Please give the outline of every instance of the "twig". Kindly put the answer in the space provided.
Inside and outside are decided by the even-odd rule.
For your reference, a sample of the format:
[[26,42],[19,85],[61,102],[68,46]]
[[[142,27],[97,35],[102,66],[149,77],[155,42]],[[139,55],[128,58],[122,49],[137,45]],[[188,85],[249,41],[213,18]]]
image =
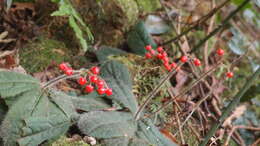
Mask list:
[[224,144],[224,146],[228,146],[228,144],[230,140],[232,135],[236,129],[246,129],[256,131],[260,131],[260,127],[255,127],[240,125],[235,126],[233,127],[228,135],[227,139]]
[[257,78],[259,77],[260,73],[260,68],[258,68],[258,69],[251,77],[246,83],[243,88],[242,87],[240,91],[239,92],[236,96],[234,96],[233,100],[223,112],[223,113],[219,119],[219,122],[216,122],[211,128],[211,129],[206,136],[204,141],[202,143],[201,142],[199,146],[205,146],[208,142],[210,138],[214,135],[216,131],[223,122],[225,119],[237,105],[240,101],[241,98],[245,93],[251,86],[256,79]]
[[254,146],[258,146],[259,143],[260,145],[260,138],[259,138],[251,145]]
[[173,76],[177,71],[177,69],[183,65],[183,63],[179,63],[177,67],[167,74],[167,76],[160,81],[160,82],[152,92],[149,93],[147,97],[143,104],[141,105],[135,114],[134,118],[136,119],[134,120],[138,120],[140,116],[140,115],[146,106],[151,100],[158,92],[167,80]]
[[163,45],[163,46],[176,41],[180,39],[183,35],[185,35],[191,31],[192,30],[196,28],[202,23],[206,21],[219,10],[229,2],[231,0],[227,0],[221,4],[217,7],[211,11],[206,15],[204,16],[200,19],[191,27],[184,31],[180,34],[174,38],[167,41],[161,44]]
[[241,4],[233,11],[222,21],[221,25],[220,25],[216,28],[208,35],[203,39],[196,45],[195,46],[191,51],[191,52],[195,52],[197,50],[209,39],[217,33],[223,28],[227,26],[229,24],[229,20],[237,14],[235,13],[237,13],[251,0],[246,0]]
[[175,98],[170,100],[165,104],[161,106],[158,110],[153,113],[152,113],[144,118],[147,118],[153,115],[158,113],[159,112],[163,109],[170,105],[174,99],[178,98],[184,95],[195,86],[205,77],[215,70],[221,63],[218,63],[217,65],[207,72],[205,73],[198,79],[192,83],[191,84],[190,86],[183,90],[176,96],[175,97]]
[[180,124],[180,120],[177,112],[177,108],[175,106],[175,110],[173,111],[175,111],[175,115],[177,120],[178,130],[180,132],[180,136],[182,145],[186,144],[185,143],[185,141],[183,135],[182,128]]

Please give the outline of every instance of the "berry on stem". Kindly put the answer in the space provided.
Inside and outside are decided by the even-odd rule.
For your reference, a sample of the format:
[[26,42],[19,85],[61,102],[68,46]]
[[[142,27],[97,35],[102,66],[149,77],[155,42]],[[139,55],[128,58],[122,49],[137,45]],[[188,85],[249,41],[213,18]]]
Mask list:
[[170,67],[172,66],[167,63],[164,63],[164,66],[168,72],[169,71],[173,68]]
[[97,76],[91,76],[89,77],[90,81],[90,82],[95,83],[99,80],[98,79]]
[[177,64],[173,62],[171,65],[172,68],[176,68],[177,66]]
[[99,79],[96,83],[96,85],[99,87],[97,88],[102,88],[104,85],[104,81],[100,80]]
[[151,55],[155,55],[156,54],[155,50],[151,49],[150,51]]
[[59,69],[63,71],[67,70],[68,68],[68,67],[66,63],[62,63],[59,65]]
[[148,59],[152,58],[152,57],[151,53],[146,53],[145,55],[146,59]]
[[217,54],[220,56],[223,56],[224,54],[224,50],[220,48],[217,50]]
[[105,92],[107,96],[111,96],[113,93],[112,89],[110,88],[108,88],[108,90],[107,88]]
[[87,80],[85,78],[81,77],[80,77],[78,81],[79,84],[82,85],[86,84]]
[[162,57],[167,57],[169,55],[165,52],[160,53],[164,56]]
[[89,93],[93,92],[94,88],[92,85],[88,85],[85,87],[85,91],[88,93]]
[[162,59],[164,63],[168,63],[169,62],[169,58],[167,57],[163,57]]
[[150,45],[148,45],[144,48],[148,51],[150,51],[152,48],[152,46]]
[[201,65],[201,61],[199,59],[195,58],[194,61],[193,61],[195,66],[200,66]]
[[106,89],[104,88],[98,88],[97,90],[98,94],[100,94],[101,95],[106,93]]
[[233,78],[234,74],[233,72],[227,72],[226,74],[227,78]]
[[99,67],[95,66],[90,69],[92,73],[96,75],[100,73],[100,71]]
[[158,47],[157,50],[160,54],[161,53],[165,50],[161,47]]
[[181,58],[181,62],[183,62],[183,63],[187,62],[188,58],[187,56],[182,56]]
[[65,70],[65,74],[69,76],[73,74],[73,70],[70,68],[69,68]]
[[157,53],[157,58],[160,59],[164,58],[163,57],[163,56],[160,52],[158,55]]

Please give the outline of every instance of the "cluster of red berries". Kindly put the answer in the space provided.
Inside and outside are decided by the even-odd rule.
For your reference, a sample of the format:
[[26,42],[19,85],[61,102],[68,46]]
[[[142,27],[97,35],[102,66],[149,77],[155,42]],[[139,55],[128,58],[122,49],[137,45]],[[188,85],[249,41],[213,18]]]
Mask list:
[[[166,53],[162,47],[158,47],[157,50],[158,51],[153,50],[151,45],[148,45],[144,48],[148,51],[145,55],[146,58],[149,59],[153,57],[155,57],[163,62],[164,66],[166,69],[166,70],[170,71],[178,66],[177,65],[175,62],[169,63],[169,59],[170,60],[167,53]],[[195,58],[194,60],[193,58],[193,62],[195,66],[199,66],[201,65],[201,61],[199,59]],[[182,56],[180,60],[180,61],[184,63],[188,61],[188,57],[186,56]]]
[[[98,76],[99,72],[100,74],[100,69],[96,66],[93,67],[89,70],[91,71],[86,71],[87,75],[85,76],[87,76],[89,80],[89,84],[85,86],[85,91],[88,93],[94,92],[95,86],[98,93],[98,94],[103,95],[101,94],[106,94],[107,96],[111,96],[113,93],[112,89],[108,87],[108,86],[104,80],[99,77]],[[63,63],[59,65],[60,70],[64,71],[65,74],[69,76],[73,74],[73,69],[66,64],[67,63]],[[78,85],[79,84],[83,86],[88,82],[86,78],[84,77],[79,77],[78,81]]]
[[[176,63],[169,63],[169,60],[168,55],[164,50],[162,47],[158,47],[157,50],[153,50],[151,45],[148,45],[144,48],[148,51],[145,55],[146,59],[152,59],[150,58],[155,57],[163,62],[164,66],[167,69],[165,70],[171,71],[172,69],[177,67]],[[201,66],[201,61],[199,59],[195,58],[193,60],[193,64],[198,67],[199,66]],[[223,56],[225,52],[224,51],[223,49],[219,48],[216,52],[217,55],[219,56]],[[189,58],[186,56],[182,56],[180,59],[181,62],[185,63],[187,62]],[[233,72],[227,72],[226,75],[227,78],[232,78],[234,76]]]

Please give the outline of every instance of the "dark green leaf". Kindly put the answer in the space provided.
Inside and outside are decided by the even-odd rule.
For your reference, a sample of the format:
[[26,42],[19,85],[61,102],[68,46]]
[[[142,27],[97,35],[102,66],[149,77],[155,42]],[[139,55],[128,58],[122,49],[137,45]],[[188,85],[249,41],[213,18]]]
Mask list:
[[[40,88],[40,84],[39,81],[30,76],[27,75],[14,72],[2,71],[0,71],[0,95],[4,100],[8,100],[8,97],[13,97],[17,95],[21,94],[25,92],[34,91],[32,90],[37,90]],[[12,101],[9,105],[12,103],[13,103]]]
[[137,131],[137,126],[134,121],[131,114],[130,113],[122,112],[118,112],[114,111],[110,112],[98,111],[94,111],[82,115],[80,118],[78,122],[78,126],[82,133],[101,139],[111,138],[122,137],[130,137],[134,136],[136,129]]
[[255,96],[260,95],[260,84],[255,85],[251,86],[241,99],[241,102],[245,102],[251,100],[251,99],[257,97]]
[[154,125],[151,121],[152,120],[147,119],[147,120],[138,121],[138,128],[137,135],[139,138],[147,140],[150,143],[157,146],[176,146],[178,145],[172,142],[167,138],[162,135],[158,129]]
[[103,98],[95,92],[93,94],[89,94],[84,96],[77,97],[71,96],[71,99],[76,109],[77,109],[81,110],[86,111],[103,110],[104,109],[110,108],[112,106],[106,101],[107,100]]
[[118,138],[106,139],[102,141],[102,144],[106,146],[149,146],[150,144],[143,140],[136,138],[137,137],[131,138],[125,137],[122,137]]
[[114,55],[123,55],[127,53],[127,52],[120,50],[116,48],[104,47],[103,47],[100,49],[95,53],[100,63],[101,62],[107,61],[109,56]]
[[122,64],[116,61],[111,61],[102,66],[101,71],[101,75],[103,78],[107,83],[109,87],[113,89],[113,95],[108,97],[123,105],[125,107],[129,109],[130,109],[131,112],[134,113],[137,111],[137,102],[132,92],[132,83],[128,69]]
[[139,55],[144,55],[146,51],[145,48],[145,46],[149,45],[153,45],[151,46],[156,47],[157,46],[151,37],[151,36],[148,32],[145,26],[144,22],[141,21],[133,27],[131,31],[129,33],[127,37],[127,41],[128,45],[133,53],[135,53]]
[[32,146],[38,145],[43,142],[53,140],[64,134],[68,129],[71,124],[71,117],[68,117],[68,115],[72,116],[73,112],[68,108],[72,108],[68,101],[64,102],[63,101],[64,105],[58,104],[53,102],[48,99],[51,98],[56,100],[54,101],[58,101],[58,98],[62,97],[52,97],[56,95],[50,94],[47,95],[39,90],[35,90],[23,93],[17,97],[18,101],[13,104],[6,115],[4,120],[1,126],[0,134],[4,141],[4,144],[8,146],[15,146],[17,142],[21,145]]

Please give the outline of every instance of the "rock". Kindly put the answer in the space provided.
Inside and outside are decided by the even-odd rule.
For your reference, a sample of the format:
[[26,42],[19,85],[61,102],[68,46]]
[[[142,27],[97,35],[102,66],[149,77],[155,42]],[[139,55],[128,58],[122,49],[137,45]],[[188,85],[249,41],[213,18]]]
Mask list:
[[65,47],[64,43],[56,40],[49,39],[45,37],[40,37],[40,38],[31,42],[30,42],[24,47],[19,50],[20,58],[20,64],[25,68],[27,72],[31,73],[40,72],[47,68],[47,67],[53,63],[57,63],[57,64],[69,59],[70,50]]

